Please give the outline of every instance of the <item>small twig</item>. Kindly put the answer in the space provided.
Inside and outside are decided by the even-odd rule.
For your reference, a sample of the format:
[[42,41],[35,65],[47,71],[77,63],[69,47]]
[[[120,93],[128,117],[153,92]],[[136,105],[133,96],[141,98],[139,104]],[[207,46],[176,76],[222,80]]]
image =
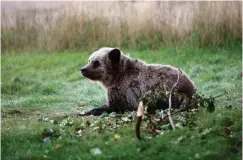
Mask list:
[[181,72],[181,70],[179,70],[177,75],[177,79],[176,83],[172,86],[172,88],[170,92],[169,99],[169,105],[168,114],[169,120],[173,130],[175,130],[175,126],[172,118],[171,115],[172,101],[171,103],[172,95],[173,93],[175,88],[177,85],[179,81],[179,76]]
[[[177,114],[178,113],[182,111],[187,111],[185,110],[192,109],[190,107],[198,103],[198,101],[195,102],[190,104],[190,106],[188,107],[181,108],[171,113],[171,115]],[[224,93],[219,95],[211,98],[214,98],[212,99],[218,98],[222,96],[227,95],[227,93]],[[184,102],[183,101],[182,105],[179,106],[182,106]],[[166,117],[169,115],[164,116]]]
[[182,108],[180,109],[179,109],[171,113],[171,115],[177,114],[178,113],[182,111],[184,111],[189,108]]
[[226,92],[224,93],[223,93],[214,97],[212,97],[213,99],[229,94]]
[[117,132],[117,118],[115,116],[115,135]]
[[219,136],[221,136],[227,139],[230,138],[226,136],[219,133],[216,134]]

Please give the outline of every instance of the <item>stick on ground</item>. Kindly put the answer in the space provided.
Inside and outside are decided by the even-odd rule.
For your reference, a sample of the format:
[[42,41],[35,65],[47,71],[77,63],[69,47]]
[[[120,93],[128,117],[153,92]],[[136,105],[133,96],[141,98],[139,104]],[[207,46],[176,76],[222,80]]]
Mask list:
[[136,129],[136,137],[140,140],[141,140],[140,129],[142,119],[143,111],[143,103],[144,102],[140,101],[138,107],[137,114]]
[[177,81],[176,82],[171,89],[169,97],[169,105],[168,114],[169,120],[173,130],[175,130],[175,126],[172,118],[171,115],[172,101],[171,102],[173,91],[174,93],[174,90],[177,85],[179,81],[179,76],[181,72],[181,70],[179,70],[177,76]]

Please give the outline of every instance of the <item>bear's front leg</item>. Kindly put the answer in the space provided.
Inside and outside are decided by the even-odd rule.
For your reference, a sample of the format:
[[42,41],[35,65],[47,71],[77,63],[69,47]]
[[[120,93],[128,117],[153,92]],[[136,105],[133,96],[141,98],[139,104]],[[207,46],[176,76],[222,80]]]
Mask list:
[[106,106],[108,105],[103,105],[102,107],[96,108],[93,109],[83,114],[78,114],[78,116],[91,116],[89,115],[99,116],[103,114],[105,112],[109,113],[108,114],[114,111],[115,110],[109,107]]
[[103,107],[95,108],[83,114],[78,114],[78,116],[91,116],[89,115],[99,116],[103,114],[105,112],[109,114],[113,112],[119,113],[122,114],[126,111],[129,111],[129,109],[126,110],[124,106],[120,106],[118,107],[117,105],[110,107],[109,107],[106,105],[101,106]]
[[130,88],[124,91],[122,91],[116,88],[112,88],[108,90],[107,99],[107,104],[99,108],[95,108],[83,114],[79,114],[79,116],[88,116],[90,115],[99,116],[103,114],[105,112],[109,114],[113,112],[120,113],[118,114],[122,114],[126,111],[133,111],[137,109],[138,104],[136,100],[136,98]]

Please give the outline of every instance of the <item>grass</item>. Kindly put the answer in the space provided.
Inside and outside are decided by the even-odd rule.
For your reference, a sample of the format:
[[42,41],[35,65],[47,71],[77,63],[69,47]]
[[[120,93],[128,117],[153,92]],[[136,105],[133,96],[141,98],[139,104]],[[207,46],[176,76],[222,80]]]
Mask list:
[[[242,153],[235,150],[235,146],[239,140],[227,137],[223,131],[229,121],[232,125],[231,130],[235,137],[241,137],[242,131],[242,126],[241,103],[242,99],[241,70],[241,46],[232,49],[204,48],[192,48],[188,47],[178,48],[172,48],[166,47],[159,50],[131,51],[123,51],[130,54],[134,58],[138,58],[151,63],[171,64],[183,70],[188,73],[197,86],[198,91],[206,95],[220,95],[225,89],[228,93],[228,97],[224,96],[217,99],[216,104],[216,111],[211,114],[203,110],[197,114],[194,128],[186,127],[172,131],[166,131],[163,135],[153,136],[142,142],[136,140],[135,133],[134,122],[129,123],[125,126],[118,128],[117,132],[121,137],[118,141],[114,141],[113,137],[115,130],[111,129],[104,130],[100,133],[95,131],[90,127],[84,127],[81,138],[75,135],[77,129],[89,120],[92,124],[97,120],[103,121],[102,118],[76,117],[74,113],[92,108],[97,107],[105,103],[105,91],[97,84],[83,78],[80,74],[80,67],[86,64],[89,54],[87,53],[67,53],[39,54],[29,53],[6,55],[2,55],[1,104],[2,128],[1,135],[2,133],[1,141],[2,145],[1,152],[2,159],[171,159],[241,159]],[[52,137],[48,142],[43,142],[43,131],[48,128],[51,128],[62,136],[58,138]],[[102,155],[94,155],[89,152],[93,148],[98,148],[102,151]],[[43,117],[57,121],[58,125],[44,121],[40,121]],[[64,121],[70,121],[74,124],[71,126],[59,126]],[[142,134],[146,137],[150,136],[142,127]],[[232,109],[226,106],[232,105]]]

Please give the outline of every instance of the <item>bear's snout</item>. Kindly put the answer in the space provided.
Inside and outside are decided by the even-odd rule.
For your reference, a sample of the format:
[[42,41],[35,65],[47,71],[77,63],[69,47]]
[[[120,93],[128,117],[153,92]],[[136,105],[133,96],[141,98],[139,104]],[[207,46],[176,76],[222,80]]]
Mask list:
[[88,66],[86,66],[80,69],[82,75],[87,78],[93,80],[99,80],[101,77],[100,73],[97,71],[93,69],[92,68],[89,64]]
[[87,76],[88,71],[87,67],[84,67],[80,69],[82,75],[85,77]]
[[85,67],[84,67],[80,69],[82,74],[86,72],[87,72],[87,68]]

